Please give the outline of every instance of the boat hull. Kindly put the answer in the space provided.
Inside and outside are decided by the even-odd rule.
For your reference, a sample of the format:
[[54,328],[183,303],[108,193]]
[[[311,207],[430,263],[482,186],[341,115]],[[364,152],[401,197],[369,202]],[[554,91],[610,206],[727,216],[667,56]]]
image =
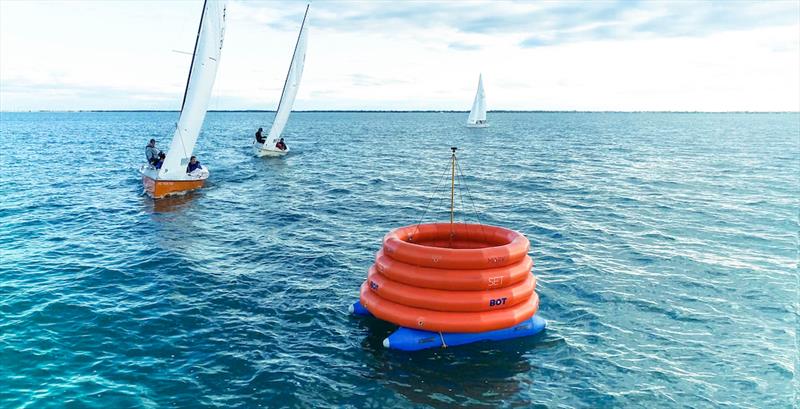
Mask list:
[[194,172],[185,174],[186,179],[174,180],[158,179],[159,171],[152,166],[145,164],[140,167],[139,172],[142,177],[142,181],[145,192],[154,199],[162,198],[166,196],[183,194],[190,191],[202,188],[210,173],[207,168],[196,169]]
[[263,145],[257,143],[254,147],[254,152],[257,157],[279,157],[287,155],[290,151],[288,147],[286,150],[279,150],[263,149]]
[[466,126],[469,128],[488,128],[489,126],[489,124],[485,123],[483,124],[467,124]]
[[159,180],[143,175],[142,178],[144,188],[146,193],[150,196],[156,199],[165,197],[171,195],[183,194],[187,192],[199,189],[203,187],[206,179],[190,180]]

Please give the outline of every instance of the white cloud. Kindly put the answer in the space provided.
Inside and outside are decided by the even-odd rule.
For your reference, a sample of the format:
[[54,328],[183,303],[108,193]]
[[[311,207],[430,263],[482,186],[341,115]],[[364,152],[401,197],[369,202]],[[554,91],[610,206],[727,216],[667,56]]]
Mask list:
[[[676,13],[667,2],[640,9],[620,5],[582,12],[570,26],[560,19],[571,21],[557,3],[514,4],[514,9],[492,3],[414,3],[406,8],[388,3],[325,2],[312,5],[309,18],[310,34],[306,68],[296,105],[296,109],[469,109],[479,72],[483,72],[490,109],[596,110],[800,110],[800,66],[799,21],[787,24],[784,17],[764,18],[783,11],[747,3],[763,25],[727,10],[730,21],[713,21],[717,28],[693,27],[709,19],[707,9],[659,36],[659,19]],[[159,7],[142,7],[137,2],[36,3],[0,2],[0,110],[52,109],[175,109],[179,108],[190,57],[171,50],[191,51],[202,2],[162,2]],[[274,109],[279,97],[305,4],[232,2],[229,8],[225,44],[211,109]],[[546,13],[548,31],[533,32],[525,21],[514,17],[527,13]],[[543,46],[523,47],[524,42],[539,35]],[[646,26],[647,34],[637,35],[634,29]],[[482,10],[482,18],[475,17],[475,10]]]

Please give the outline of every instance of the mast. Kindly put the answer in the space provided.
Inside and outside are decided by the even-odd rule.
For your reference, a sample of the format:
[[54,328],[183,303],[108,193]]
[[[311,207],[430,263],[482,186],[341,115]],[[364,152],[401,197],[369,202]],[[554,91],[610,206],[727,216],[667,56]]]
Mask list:
[[293,52],[286,78],[285,79],[284,85],[281,96],[279,100],[279,104],[276,110],[276,117],[283,101],[283,97],[286,91],[286,86],[288,82],[289,77],[291,73],[295,58],[296,50],[303,32],[304,26],[307,16],[308,11],[311,4],[307,4],[307,7],[305,11],[303,20],[301,24],[301,28],[298,34],[295,47],[295,52]]
[[453,249],[453,239],[455,235],[454,228],[454,189],[455,177],[456,159],[456,155],[457,147],[451,147],[452,154],[451,157],[451,196],[450,219],[449,247]]
[[158,174],[159,179],[168,180],[183,180],[185,176],[185,167],[192,153],[202,128],[212,91],[220,58],[223,43],[225,22],[225,11],[224,2],[204,0],[199,29],[195,44],[180,113],[166,158]]
[[455,173],[456,157],[456,153],[457,147],[451,147],[452,152],[451,163],[452,168],[451,179],[451,207],[450,216],[451,232],[452,230],[452,226],[454,222],[454,189]]
[[192,54],[192,59],[190,64],[190,68],[187,80],[184,94],[181,108],[181,112],[182,112],[186,101],[186,97],[188,92],[189,85],[191,78],[192,68],[193,68],[198,45],[201,31],[203,26],[203,22],[205,15],[206,8],[207,4],[207,0],[204,1],[203,9],[201,13],[201,17],[198,29],[194,50]]

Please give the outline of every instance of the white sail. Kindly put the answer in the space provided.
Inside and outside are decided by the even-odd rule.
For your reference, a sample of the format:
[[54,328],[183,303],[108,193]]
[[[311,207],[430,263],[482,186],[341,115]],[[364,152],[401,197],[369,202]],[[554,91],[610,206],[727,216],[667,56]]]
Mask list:
[[266,143],[263,145],[262,150],[278,150],[275,146],[285,127],[292,109],[299,87],[303,71],[306,53],[307,39],[307,34],[306,25],[309,6],[307,6],[301,26],[293,56],[287,75],[279,103],[272,126],[266,139]]
[[485,123],[486,119],[486,106],[485,93],[483,88],[482,77],[482,73],[479,77],[478,87],[473,104],[467,123],[471,125],[478,123],[480,120],[480,123]]
[[186,168],[201,130],[208,106],[220,58],[224,35],[225,21],[225,6],[223,1],[206,0],[202,14],[191,65],[186,87],[180,115],[170,147],[163,164],[158,175],[158,179],[177,180],[184,179],[186,175]]

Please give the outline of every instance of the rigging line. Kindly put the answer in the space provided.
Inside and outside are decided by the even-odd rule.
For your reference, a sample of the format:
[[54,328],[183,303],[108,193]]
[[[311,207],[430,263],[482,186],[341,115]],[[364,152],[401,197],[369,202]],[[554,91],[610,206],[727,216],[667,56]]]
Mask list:
[[[444,197],[438,197],[438,191],[443,190],[443,186],[446,179],[445,175],[450,166],[446,166],[439,177],[433,191],[425,208],[419,219],[414,232],[415,233],[419,231],[419,226],[430,209],[434,208],[438,208]],[[435,206],[431,207],[432,202]]]
[[[466,177],[459,167],[459,193],[459,198],[461,201],[461,208],[464,215],[464,223],[465,228],[469,220],[469,212],[467,207],[464,203],[464,199],[463,192],[467,185]],[[477,214],[477,210],[473,211],[474,216],[474,220],[483,234],[483,239],[486,240],[486,232],[480,219]],[[460,187],[464,185],[464,188]]]
[[475,204],[474,198],[471,194],[471,192],[466,181],[466,177],[463,168],[459,167],[459,172],[461,180],[461,183],[463,183],[464,189],[467,193],[468,198],[471,203],[474,216],[479,225],[483,226],[484,224],[480,218],[479,213]]
[[436,184],[427,204],[426,205],[423,212],[418,221],[415,228],[414,232],[412,236],[419,230],[419,226],[427,213],[431,203],[436,196],[436,192],[438,192],[442,180],[444,180],[444,176],[450,165],[448,161],[448,166],[445,167],[437,180]]
[[460,177],[459,178],[458,180],[459,184],[458,183],[459,191],[458,189],[459,196],[459,200],[462,211],[462,219],[466,229],[467,222],[468,222],[467,218],[468,214],[465,210],[467,208],[464,206],[463,199],[463,188],[462,186],[464,182],[463,179],[460,174],[456,176]]
[[[460,187],[459,193],[461,202],[462,210],[464,214],[465,219],[467,219],[468,215],[467,207],[464,205],[463,196],[463,192],[467,187],[465,176],[461,168],[458,168],[459,172],[458,176],[459,178],[459,189]],[[480,225],[480,221],[477,215],[477,210],[474,210],[473,212],[475,216],[475,221]]]
[[484,236],[484,240],[486,240],[486,233],[484,227],[484,225],[480,219],[475,203],[474,199],[472,196],[468,186],[465,181],[465,178],[463,170],[457,162],[458,169],[464,183],[464,187],[471,202],[472,203],[473,211],[480,227]]
[[462,211],[462,217],[463,223],[465,227],[465,231],[469,231],[468,222],[468,212],[465,210],[467,209],[463,201],[463,189],[464,181],[460,172],[458,176],[459,178],[459,200],[461,205]]

